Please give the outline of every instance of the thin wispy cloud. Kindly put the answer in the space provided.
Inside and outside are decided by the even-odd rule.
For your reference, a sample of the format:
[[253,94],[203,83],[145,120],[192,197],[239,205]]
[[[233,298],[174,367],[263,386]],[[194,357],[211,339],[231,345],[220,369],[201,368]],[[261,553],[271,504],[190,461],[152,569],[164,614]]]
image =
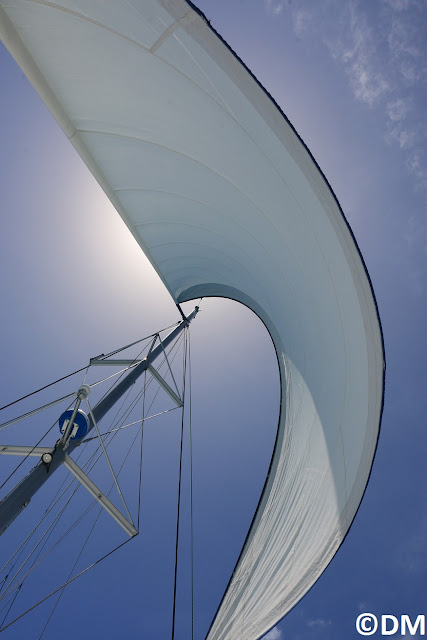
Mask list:
[[312,13],[303,9],[299,9],[294,12],[293,17],[293,27],[295,34],[300,38],[311,26],[312,17]]
[[358,13],[353,5],[349,5],[347,38],[328,42],[331,54],[343,64],[356,98],[372,107],[378,103],[382,96],[390,91],[390,84],[380,67],[373,62],[376,57],[376,41],[372,29],[368,26],[366,17]]
[[[387,132],[385,138],[387,142],[391,144],[396,143],[403,149],[411,149],[416,146],[419,136],[414,125],[408,127],[407,120],[410,115],[412,108],[412,101],[408,98],[399,97],[391,101],[386,104],[387,124]],[[414,173],[413,169],[411,172]]]
[[316,619],[308,620],[306,624],[309,628],[314,629],[323,629],[327,628],[331,626],[331,620],[321,619],[323,618],[318,618]]
[[384,4],[389,5],[393,10],[398,11],[404,11],[414,6],[420,7],[424,0],[382,0]]
[[330,55],[343,70],[355,99],[377,113],[383,119],[384,125],[383,133],[385,142],[391,146],[397,146],[405,155],[402,164],[415,180],[416,187],[427,188],[427,126],[424,115],[425,96],[422,90],[427,78],[427,62],[424,26],[427,19],[427,3],[417,0],[382,0],[376,3],[363,4],[357,0],[347,3],[332,0],[320,6],[312,0],[303,0],[292,10],[293,30],[297,37],[318,38],[327,48]]
[[[400,71],[407,68],[401,64],[411,62],[415,63],[421,54],[419,47],[415,43],[412,37],[416,31],[415,25],[408,24],[404,21],[401,13],[391,16],[391,25],[390,30],[387,36],[387,42],[392,56],[398,60],[400,67]],[[404,73],[405,77],[411,81],[416,81],[419,77],[418,73],[416,70],[416,64],[413,64],[415,75],[411,74],[408,76]]]
[[283,12],[283,11],[285,7],[285,2],[281,0],[264,0],[264,3],[267,10],[274,15],[278,15]]
[[411,102],[408,98],[404,98],[400,97],[392,101],[387,104],[387,114],[389,118],[392,122],[399,122],[405,119],[411,109]]
[[427,517],[421,521],[416,530],[412,532],[408,538],[397,551],[396,556],[397,566],[406,573],[411,574],[421,574],[425,572],[427,568]]
[[416,177],[420,186],[425,189],[427,188],[427,174],[426,170],[424,154],[418,151],[416,151],[408,157],[406,162],[407,166],[412,174]]

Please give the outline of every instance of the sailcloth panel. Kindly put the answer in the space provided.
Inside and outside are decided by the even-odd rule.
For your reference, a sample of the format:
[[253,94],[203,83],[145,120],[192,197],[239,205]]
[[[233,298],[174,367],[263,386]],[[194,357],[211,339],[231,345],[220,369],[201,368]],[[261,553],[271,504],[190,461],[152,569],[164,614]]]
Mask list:
[[129,0],[123,3],[94,0],[0,0],[2,38],[130,229],[176,302],[209,295],[231,297],[247,305],[262,319],[271,334],[277,354],[281,378],[281,408],[276,444],[264,490],[245,544],[206,639],[211,640],[257,640],[293,607],[323,572],[340,545],[356,513],[368,479],[376,447],[383,400],[383,352],[381,332],[375,302],[365,267],[338,203],[313,158],[277,105],[192,4],[183,0]]

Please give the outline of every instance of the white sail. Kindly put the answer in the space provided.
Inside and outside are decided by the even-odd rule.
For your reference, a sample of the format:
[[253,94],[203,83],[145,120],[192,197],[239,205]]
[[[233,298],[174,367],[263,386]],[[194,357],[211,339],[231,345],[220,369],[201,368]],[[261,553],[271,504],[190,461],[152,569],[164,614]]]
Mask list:
[[245,545],[207,638],[211,640],[255,640],[278,622],[312,586],[337,551],[354,517],[366,487],[376,447],[382,407],[384,362],[381,331],[369,279],[354,239],[331,189],[308,151],[276,104],[191,3],[181,0],[131,0],[126,3],[76,0],[0,0],[1,38],[59,122],[152,263],[176,302],[202,296],[227,296],[248,305],[264,321],[276,348],[281,378],[281,408],[275,449],[265,487]]

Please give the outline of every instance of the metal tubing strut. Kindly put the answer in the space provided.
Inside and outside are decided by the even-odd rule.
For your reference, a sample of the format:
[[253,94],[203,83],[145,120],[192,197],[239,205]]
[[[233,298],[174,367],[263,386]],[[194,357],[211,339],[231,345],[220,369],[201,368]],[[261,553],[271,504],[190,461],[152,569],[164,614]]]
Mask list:
[[[17,516],[28,504],[33,496],[53,473],[59,467],[65,462],[66,458],[81,442],[59,440],[51,451],[52,458],[51,462],[47,464],[41,461],[0,502],[0,535]],[[92,413],[94,420],[98,423],[114,405],[136,381],[140,376],[158,356],[162,355],[164,351],[190,323],[197,313],[200,307],[196,306],[192,313],[182,322],[156,347],[140,363],[133,367],[131,372],[94,407]],[[89,425],[88,434],[94,427],[93,417],[89,415]]]

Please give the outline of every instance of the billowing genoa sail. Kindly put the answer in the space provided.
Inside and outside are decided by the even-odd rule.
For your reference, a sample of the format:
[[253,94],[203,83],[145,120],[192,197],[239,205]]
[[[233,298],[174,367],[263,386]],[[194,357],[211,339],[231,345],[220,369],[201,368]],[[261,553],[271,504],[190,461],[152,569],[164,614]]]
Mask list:
[[182,0],[130,0],[126,2],[97,2],[78,0],[0,0],[2,39],[58,121],[156,269],[175,302],[202,296],[226,296],[246,304],[263,320],[275,344],[281,377],[281,408],[276,443],[266,483],[248,537],[207,637],[211,640],[256,640],[286,614],[316,581],[338,549],[354,517],[366,487],[376,447],[383,400],[384,358],[380,325],[369,278],[351,232],[338,203],[312,156],[278,106],[192,3]]

